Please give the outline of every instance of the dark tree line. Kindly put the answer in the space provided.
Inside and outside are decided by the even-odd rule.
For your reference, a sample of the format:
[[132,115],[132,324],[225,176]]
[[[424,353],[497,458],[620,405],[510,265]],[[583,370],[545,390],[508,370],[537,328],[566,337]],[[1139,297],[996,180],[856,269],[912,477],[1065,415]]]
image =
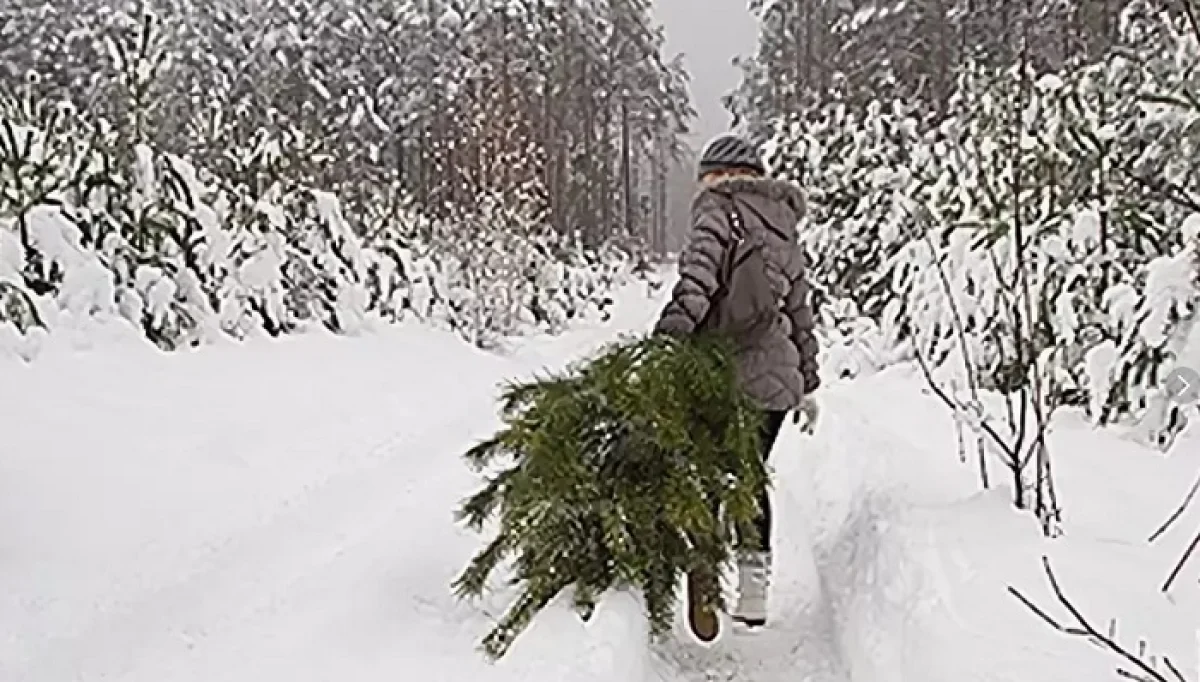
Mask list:
[[661,245],[665,226],[665,173],[691,117],[683,67],[662,57],[663,32],[651,21],[648,0],[583,0],[567,3],[544,0],[446,0],[331,2],[324,0],[61,0],[10,0],[0,15],[0,93],[31,87],[40,98],[68,100],[80,113],[122,128],[128,152],[139,141],[161,151],[186,155],[213,174],[250,183],[263,181],[247,176],[247,159],[266,150],[278,154],[280,172],[288,179],[336,191],[354,217],[370,212],[383,196],[404,193],[433,214],[445,217],[490,192],[567,234],[579,230],[592,245],[616,238]]
[[530,329],[560,330],[573,319],[605,308],[630,259],[664,247],[667,171],[691,117],[682,65],[662,58],[663,37],[644,0],[442,0],[337,2],[326,0],[14,0],[0,5],[0,325],[14,323],[21,334],[55,329],[57,317],[39,313],[69,307],[75,320],[124,318],[162,348],[190,347],[224,335],[285,334],[317,324],[347,334],[375,322],[412,317],[444,323],[481,346]]
[[[741,120],[756,126],[785,114],[810,108],[833,97],[863,104],[873,99],[898,98],[926,103],[929,114],[945,114],[956,88],[959,71],[967,62],[989,67],[1011,65],[1023,59],[1036,70],[1055,70],[1075,61],[1096,59],[1117,45],[1122,15],[1133,3],[1127,0],[789,0],[750,0],[750,9],[759,15],[763,25],[756,54],[742,63],[746,80],[728,104]],[[1188,0],[1164,0],[1156,4],[1165,10],[1185,11]]]

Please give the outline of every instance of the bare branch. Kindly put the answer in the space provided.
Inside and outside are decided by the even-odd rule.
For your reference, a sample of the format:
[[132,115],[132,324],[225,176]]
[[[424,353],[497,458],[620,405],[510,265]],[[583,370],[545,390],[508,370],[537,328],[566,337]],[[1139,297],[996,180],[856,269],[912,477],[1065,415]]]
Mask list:
[[1145,189],[1155,193],[1161,198],[1192,211],[1200,211],[1200,202],[1190,196],[1187,189],[1162,178],[1152,180],[1141,176],[1127,168],[1122,167],[1118,169],[1128,178]]
[[1133,680],[1137,682],[1151,682],[1151,678],[1146,677],[1146,676],[1133,673],[1123,668],[1119,668],[1115,671],[1119,677],[1126,679]]
[[1044,437],[1049,427],[1049,421],[1047,420],[1040,423],[1034,439],[1030,441],[1024,455],[1020,458],[1018,466],[1023,469],[1027,466],[1033,457],[1037,454],[1035,450],[1038,445],[1044,443]]
[[1166,521],[1149,537],[1148,542],[1153,543],[1166,532],[1175,521],[1180,518],[1200,489],[1200,476],[1198,476],[1185,497],[1182,503]]
[[1161,589],[1162,592],[1167,592],[1175,580],[1179,575],[1190,558],[1200,544],[1200,530],[1198,530],[1164,584]]
[[1006,590],[1020,601],[1044,621],[1052,628],[1061,632],[1068,632],[1065,628],[1026,597],[1016,588],[1009,586]]
[[1164,663],[1176,678],[1177,682],[1187,682],[1187,681],[1168,656],[1163,658]]
[[[1050,565],[1048,557],[1043,556],[1042,561],[1047,578],[1058,601],[1072,616],[1080,628],[1077,632],[1127,661],[1145,677],[1131,677],[1131,679],[1143,679],[1154,682],[1171,682],[1160,673],[1151,668],[1142,660],[1118,644],[1110,637],[1105,635],[1092,626],[1079,610],[1064,594]],[[1067,629],[1059,628],[1064,633]]]
[[[928,364],[919,350],[915,350],[917,361],[930,388],[956,415],[962,411],[961,406],[951,397],[945,391],[936,381]],[[992,425],[981,419],[979,423],[980,427],[1005,454],[1011,463],[1015,464],[1018,460],[1017,453],[1013,452],[1012,448],[996,430]]]
[[1191,0],[1181,0],[1182,7],[1195,36],[1198,42],[1200,39],[1200,17],[1197,16],[1197,12],[1192,6]]

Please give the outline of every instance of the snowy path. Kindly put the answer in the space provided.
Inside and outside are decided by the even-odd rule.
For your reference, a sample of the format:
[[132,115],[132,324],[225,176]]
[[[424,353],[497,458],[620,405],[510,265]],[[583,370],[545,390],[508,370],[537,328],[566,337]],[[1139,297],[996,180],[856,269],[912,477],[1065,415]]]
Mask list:
[[1200,566],[1192,565],[1190,583],[1165,597],[1157,589],[1200,523],[1198,511],[1168,539],[1151,546],[1144,539],[1177,505],[1200,469],[1200,436],[1195,430],[1169,459],[1095,431],[1067,413],[1053,436],[1060,498],[1065,510],[1065,537],[1053,542],[1044,541],[1033,517],[1013,509],[1004,470],[992,463],[993,490],[981,491],[976,467],[959,463],[951,419],[910,369],[899,369],[821,390],[822,424],[812,438],[786,427],[771,461],[775,467],[776,569],[770,629],[753,635],[736,631],[706,652],[676,640],[658,648],[653,680],[805,682],[1047,682],[1112,679],[1118,661],[1078,639],[1055,634],[1006,591],[1014,585],[1061,621],[1074,624],[1053,599],[1041,568],[1041,555],[1049,555],[1066,590],[1094,623],[1104,629],[1116,617],[1120,642],[1133,651],[1143,639],[1151,656],[1169,655],[1180,670],[1200,670],[1195,638],[1200,631]]
[[167,358],[139,349],[49,359],[32,366],[0,365],[0,430],[6,444],[0,456],[0,583],[0,680],[74,680],[381,679],[414,663],[439,677],[462,679],[488,670],[470,648],[487,624],[471,606],[454,604],[447,586],[479,540],[455,528],[450,517],[455,502],[476,484],[458,457],[467,444],[495,428],[493,395],[498,381],[576,357],[611,338],[615,329],[641,330],[653,312],[643,304],[618,310],[613,324],[533,341],[504,358],[469,350],[448,334],[414,327],[363,339],[302,338]]
[[[734,632],[708,652],[676,640],[646,648],[644,623],[633,600],[612,598],[586,626],[561,607],[548,609],[500,664],[490,667],[473,649],[506,595],[478,605],[456,603],[447,586],[481,540],[453,525],[450,510],[477,482],[458,457],[467,444],[495,429],[493,395],[498,381],[576,357],[624,330],[643,331],[657,306],[625,295],[611,324],[526,343],[505,358],[469,350],[447,334],[411,327],[357,339],[311,337],[165,357],[140,350],[102,350],[90,355],[45,358],[32,366],[0,366],[0,681],[117,680],[123,682],[370,682],[396,679],[582,681],[803,680],[845,682],[1107,679],[1111,662],[1083,646],[1050,635],[1003,592],[1009,579],[1039,598],[1038,539],[1028,519],[1009,510],[1002,491],[978,495],[973,472],[955,459],[943,414],[904,376],[882,376],[822,391],[823,425],[812,439],[787,429],[776,452],[777,573],[771,629],[750,636]],[[1186,665],[1195,664],[1179,639],[1179,613],[1195,614],[1198,601],[1155,599],[1155,583],[1116,573],[1090,583],[1090,592]],[[1124,522],[1072,544],[1079,566],[1125,557],[1136,569],[1158,570],[1161,558],[1133,547],[1138,532],[1160,520],[1159,505],[1125,509]],[[1178,498],[1200,456],[1152,462],[1153,500]],[[1068,489],[1092,534],[1106,512]],[[1181,536],[1160,550],[1164,557],[1181,547]]]

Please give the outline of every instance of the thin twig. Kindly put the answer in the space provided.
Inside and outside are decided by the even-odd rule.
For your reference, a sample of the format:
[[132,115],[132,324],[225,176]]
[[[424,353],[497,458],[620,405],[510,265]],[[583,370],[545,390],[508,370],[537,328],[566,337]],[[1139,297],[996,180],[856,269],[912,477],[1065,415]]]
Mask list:
[[[972,401],[979,402],[979,389],[976,374],[976,367],[969,346],[964,318],[954,294],[953,287],[943,265],[943,257],[939,254],[927,228],[923,238],[934,263],[953,324],[953,330],[960,349],[963,364],[966,371],[966,382]],[[989,489],[990,485],[984,449],[977,438],[979,449],[979,459],[981,482],[984,489]],[[965,448],[961,441],[961,424],[958,428],[960,458],[965,462]],[[905,208],[910,218],[919,223],[920,219]]]
[[1015,588],[1010,585],[1006,590],[1054,629],[1061,632],[1068,633],[1067,629],[1056,621]]
[[[1008,591],[1051,627],[1062,633],[1085,638],[1096,645],[1118,655],[1136,668],[1138,672],[1133,672],[1123,667],[1118,667],[1116,672],[1120,677],[1141,682],[1173,682],[1152,668],[1142,658],[1145,653],[1143,640],[1140,652],[1135,655],[1115,642],[1115,620],[1108,636],[1101,633],[1086,620],[1081,613],[1064,594],[1050,566],[1048,557],[1043,556],[1042,561],[1049,582],[1058,601],[1074,618],[1079,627],[1070,627],[1060,624],[1017,590],[1009,585]],[[1161,659],[1175,678],[1175,682],[1188,682],[1169,659],[1165,656]]]
[[1117,675],[1122,678],[1132,680],[1136,682],[1150,682],[1150,679],[1142,675],[1138,675],[1123,668],[1118,668],[1116,671]]
[[1193,538],[1185,551],[1177,563],[1161,589],[1164,593],[1168,591],[1175,580],[1180,574],[1192,555],[1200,544],[1200,530]]
[[1181,0],[1182,7],[1197,40],[1200,41],[1200,19],[1191,5],[1191,0]]
[[1187,682],[1187,681],[1171,660],[1169,657],[1164,656],[1163,659],[1164,664],[1172,673],[1177,678],[1177,682]]
[[1187,189],[1174,184],[1168,180],[1162,179],[1154,181],[1141,176],[1129,169],[1123,167],[1119,170],[1127,177],[1142,187],[1158,194],[1161,198],[1171,202],[1183,208],[1193,211],[1200,211],[1200,202],[1198,202],[1189,195]]
[[1048,420],[1040,423],[1034,439],[1029,444],[1024,455],[1019,460],[1018,464],[1019,468],[1023,470],[1029,463],[1036,453],[1035,449],[1040,443],[1044,443],[1044,437],[1049,428],[1050,424]]
[[[915,352],[917,361],[930,388],[956,415],[962,411],[961,407],[955,402],[935,380],[927,363],[919,350]],[[1017,461],[1012,448],[986,420],[981,418],[978,422],[980,427],[1012,461]]]
[[1180,518],[1200,489],[1200,476],[1198,476],[1179,507],[1174,512],[1148,539],[1148,543],[1153,543],[1179,518]]
[[1143,661],[1095,629],[1086,619],[1078,609],[1064,594],[1050,565],[1048,557],[1043,556],[1042,561],[1048,580],[1055,595],[1061,605],[1068,611],[1090,639],[1098,642],[1110,651],[1118,655],[1156,682],[1170,682],[1166,677],[1151,668]]

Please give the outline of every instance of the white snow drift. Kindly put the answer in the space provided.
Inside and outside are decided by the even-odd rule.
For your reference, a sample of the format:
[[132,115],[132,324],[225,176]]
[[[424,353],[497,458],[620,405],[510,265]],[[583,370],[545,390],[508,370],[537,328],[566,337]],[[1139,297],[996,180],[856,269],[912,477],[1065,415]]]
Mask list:
[[1045,542],[1032,516],[1011,509],[1006,490],[980,491],[974,470],[958,461],[951,419],[905,367],[822,389],[823,421],[812,439],[788,430],[775,453],[778,563],[770,629],[753,635],[733,631],[709,650],[680,639],[649,646],[636,597],[615,594],[586,625],[563,607],[548,608],[502,662],[491,667],[473,648],[509,595],[501,590],[482,604],[456,603],[447,586],[482,540],[453,526],[451,509],[476,483],[458,455],[496,427],[493,399],[497,382],[579,356],[623,330],[643,331],[658,308],[638,285],[625,291],[612,324],[534,340],[504,357],[476,351],[448,333],[410,325],[350,339],[317,334],[165,355],[133,343],[82,353],[43,354],[37,362],[0,361],[0,681],[102,680],[161,682],[472,680],[821,680],[955,682],[982,680],[1040,682],[1113,679],[1118,660],[1081,639],[1058,634],[1006,591],[1011,584],[1061,622],[1073,625],[1047,589],[1040,556],[1048,554],[1067,594],[1104,633],[1116,617],[1116,640],[1133,650],[1145,638],[1147,659],[1167,655],[1185,675],[1196,675],[1200,606],[1194,564],[1166,595],[1158,589],[1200,523],[1200,509],[1192,510],[1153,545],[1146,539],[1179,502],[1200,469],[1200,448],[1193,427],[1167,457],[1093,429],[1079,415],[1063,414],[1052,436],[1066,535]]

